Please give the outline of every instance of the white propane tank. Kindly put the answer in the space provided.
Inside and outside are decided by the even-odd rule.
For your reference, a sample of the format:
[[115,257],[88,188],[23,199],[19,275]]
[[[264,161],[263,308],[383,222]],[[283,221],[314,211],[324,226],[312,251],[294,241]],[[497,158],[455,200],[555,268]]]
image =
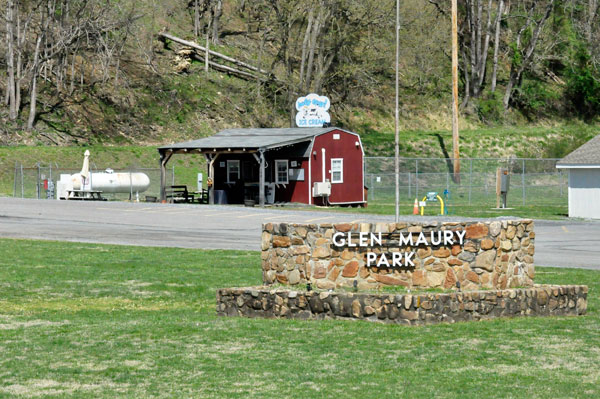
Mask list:
[[108,169],[104,172],[98,173],[91,173],[90,182],[91,190],[101,191],[104,193],[140,193],[145,191],[149,188],[150,184],[149,178],[146,174],[137,172],[134,173],[124,172],[115,173],[112,169]]
[[89,159],[90,153],[86,150],[84,154],[84,160],[81,172],[70,175],[61,175],[57,191],[57,199],[67,199],[67,190],[99,191],[103,193],[135,193],[137,198],[139,193],[146,191],[150,185],[150,179],[146,174],[138,172],[123,172],[115,173],[111,168],[107,169],[103,172],[89,173]]

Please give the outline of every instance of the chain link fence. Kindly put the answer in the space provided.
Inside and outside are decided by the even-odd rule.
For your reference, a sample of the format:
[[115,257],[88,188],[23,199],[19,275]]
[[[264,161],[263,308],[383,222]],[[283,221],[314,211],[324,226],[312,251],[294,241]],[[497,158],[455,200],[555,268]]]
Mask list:
[[[71,175],[80,172],[80,168],[62,168],[57,165],[38,164],[33,167],[25,167],[20,163],[15,164],[13,193],[13,197],[45,199],[56,199],[56,192],[57,184],[61,174]],[[160,198],[160,168],[129,168],[127,169],[114,169],[114,173],[144,173],[149,177],[150,185],[148,189],[139,195],[141,201],[151,197]],[[103,197],[109,200],[136,200],[136,192],[130,183],[130,187],[122,187],[125,192],[115,193],[102,193]],[[171,169],[167,169],[166,181],[175,184],[174,165]],[[93,164],[90,167],[90,173],[96,173],[103,172],[107,169],[99,168]]]
[[[401,158],[399,179],[400,183],[400,201],[404,203],[412,203],[416,197],[419,201],[429,192],[436,192],[443,197],[445,192],[449,203],[453,205],[475,205],[482,204],[496,206],[496,168],[507,168],[510,175],[510,184],[507,199],[508,206],[527,205],[566,205],[568,200],[568,173],[563,169],[556,169],[556,162],[560,159],[540,159],[518,158],[501,159],[497,158],[464,158],[460,160],[460,182],[454,181],[453,166],[453,159],[437,158]],[[370,203],[387,204],[395,204],[395,170],[393,157],[365,157],[364,173],[365,177],[365,184],[369,189],[368,195]]]
[[[496,168],[507,168],[510,174],[510,187],[507,200],[508,206],[527,205],[567,205],[568,173],[563,169],[556,169],[555,164],[560,159],[490,158],[461,158],[460,182],[454,181],[453,174],[453,160],[442,158],[400,158],[400,202],[411,205],[415,198],[420,200],[429,192],[436,192],[445,197],[450,205],[482,205],[491,206],[496,204]],[[14,172],[13,197],[48,199],[48,181],[52,181],[56,189],[61,174],[73,174],[79,172],[77,168],[62,168],[57,165],[38,164],[32,167],[25,167],[17,162]],[[370,204],[394,204],[395,198],[394,157],[365,157],[364,171],[365,183],[369,190],[368,195]],[[131,168],[114,170],[115,173],[144,173],[150,178],[150,187],[141,195],[151,197],[160,197],[160,168]],[[124,193],[102,194],[110,200],[122,200],[135,199],[135,192],[131,189]],[[167,182],[175,183],[175,166],[167,171]],[[92,164],[89,171],[95,173],[105,171]]]

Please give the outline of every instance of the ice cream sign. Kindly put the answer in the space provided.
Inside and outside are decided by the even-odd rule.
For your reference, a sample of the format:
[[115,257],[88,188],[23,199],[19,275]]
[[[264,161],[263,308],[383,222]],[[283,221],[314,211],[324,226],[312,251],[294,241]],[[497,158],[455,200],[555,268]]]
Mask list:
[[329,99],[325,96],[320,96],[314,93],[311,93],[304,97],[301,97],[296,100],[296,110],[298,111],[296,115],[296,123],[298,127],[321,127],[326,123],[330,123],[330,116],[328,112],[330,105]]

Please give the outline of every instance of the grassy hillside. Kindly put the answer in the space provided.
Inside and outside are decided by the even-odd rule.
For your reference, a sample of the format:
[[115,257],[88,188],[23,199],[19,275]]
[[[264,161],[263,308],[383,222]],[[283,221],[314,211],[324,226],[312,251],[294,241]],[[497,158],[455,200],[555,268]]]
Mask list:
[[[489,127],[463,130],[459,132],[461,157],[480,158],[504,158],[511,157],[538,158],[561,158],[593,137],[600,133],[600,127],[584,124],[569,124],[567,125],[531,126]],[[444,158],[452,155],[452,134],[450,130],[408,130],[400,132],[400,154],[404,157],[423,157]],[[360,133],[368,156],[394,156],[394,132],[379,132],[365,125],[356,130]]]
[[[341,9],[353,11],[335,15],[320,44],[336,57],[321,83],[300,84],[301,55],[310,2],[225,0],[217,44],[210,44],[211,49],[269,71],[260,79],[242,78],[211,69],[206,74],[203,63],[190,56],[181,45],[169,40],[160,40],[158,34],[163,31],[204,45],[204,31],[194,38],[193,11],[185,2],[167,0],[161,2],[122,0],[114,2],[116,19],[130,9],[135,17],[127,28],[103,38],[113,45],[113,39],[122,37],[117,57],[107,58],[106,51],[91,47],[71,48],[61,55],[64,68],[60,86],[54,62],[39,80],[38,115],[32,132],[24,128],[28,116],[29,82],[24,78],[20,116],[14,121],[9,120],[7,106],[0,106],[0,146],[0,180],[0,195],[12,194],[15,162],[31,167],[39,163],[74,169],[80,168],[84,147],[92,149],[92,164],[100,168],[158,167],[157,145],[200,138],[229,127],[285,127],[290,125],[290,101],[312,89],[331,97],[332,124],[361,134],[367,156],[391,156],[394,152],[394,44],[392,3],[343,1]],[[594,114],[583,116],[570,111],[570,84],[573,50],[581,38],[566,28],[575,26],[577,21],[564,19],[563,15],[579,16],[558,10],[553,22],[544,28],[540,55],[524,75],[511,109],[504,111],[498,96],[507,83],[510,66],[512,20],[507,19],[502,44],[497,96],[486,95],[467,104],[461,111],[461,157],[561,157],[600,132]],[[451,153],[450,80],[448,19],[429,2],[402,2],[400,77],[400,155],[406,157],[446,157]],[[178,183],[194,185],[196,172],[205,170],[203,157],[178,156],[173,159]],[[0,61],[0,89],[6,89],[7,64]],[[552,45],[555,37],[567,39],[559,47]],[[594,85],[585,80],[583,87],[594,93]],[[582,64],[581,76],[594,76]],[[206,12],[201,23],[207,23],[210,12]],[[564,58],[551,57],[560,50]],[[466,88],[461,80],[461,98]],[[90,1],[99,8],[105,3]],[[317,52],[315,58],[326,54]]]
[[[66,53],[65,81],[60,88],[52,73],[39,80],[38,115],[34,129],[29,132],[24,129],[28,114],[28,79],[23,79],[22,112],[16,121],[9,121],[7,107],[0,106],[0,145],[155,145],[205,136],[227,127],[284,127],[290,124],[289,101],[315,87],[302,88],[299,81],[300,57],[307,15],[304,4],[280,0],[272,4],[288,4],[290,33],[283,37],[281,23],[263,2],[225,0],[217,44],[211,44],[211,49],[268,70],[270,76],[264,81],[248,80],[212,70],[205,74],[203,63],[182,53],[183,47],[169,40],[159,41],[158,32],[165,32],[204,44],[204,36],[193,38],[193,12],[184,2],[166,1],[160,2],[119,0],[121,13],[131,8],[137,17],[124,34],[119,57],[106,60],[103,53],[93,49],[74,50]],[[390,3],[348,1],[340,3],[351,12],[335,16],[340,25],[324,36],[326,48],[337,51],[334,66],[323,79],[321,92],[332,99],[332,124],[362,133],[369,155],[390,155],[389,141],[394,131],[394,42]],[[555,59],[551,53],[537,58],[531,71],[524,74],[514,104],[505,113],[495,96],[473,100],[461,111],[464,156],[505,156],[511,154],[510,143],[521,143],[520,137],[525,131],[526,141],[519,151],[524,155],[558,156],[562,152],[543,147],[567,148],[579,129],[585,130],[584,136],[594,129],[578,124],[579,114],[568,111],[569,82],[564,58],[556,66],[544,63],[543,59]],[[403,132],[402,152],[410,156],[441,156],[450,130],[450,80],[448,21],[431,3],[402,2],[400,101],[400,127]],[[561,28],[576,23],[559,19],[563,14],[557,10],[555,21],[544,30],[542,51],[552,51],[551,38],[564,36],[566,45],[559,49],[569,58],[577,40]],[[498,80],[500,92],[508,77],[510,45],[509,30],[501,48],[502,59]],[[6,65],[0,62],[0,89],[5,90]],[[594,123],[593,113],[585,121]],[[461,81],[461,98],[465,88]]]

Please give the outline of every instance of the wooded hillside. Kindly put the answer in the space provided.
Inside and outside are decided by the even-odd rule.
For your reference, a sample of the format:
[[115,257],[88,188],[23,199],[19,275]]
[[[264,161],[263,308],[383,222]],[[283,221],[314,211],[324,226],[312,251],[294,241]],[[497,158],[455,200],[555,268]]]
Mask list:
[[[3,15],[0,76],[4,96],[0,110],[0,144],[33,143],[159,143],[207,135],[225,127],[288,127],[293,120],[293,103],[297,97],[315,91],[331,98],[332,123],[366,134],[393,131],[395,1],[325,0],[167,0],[159,2],[144,0],[0,0]],[[600,20],[597,0],[459,0],[460,81],[462,126],[471,128],[489,124],[560,123],[574,119],[594,123],[600,110]],[[404,130],[450,128],[450,1],[403,0],[401,7],[400,53],[401,125]]]

